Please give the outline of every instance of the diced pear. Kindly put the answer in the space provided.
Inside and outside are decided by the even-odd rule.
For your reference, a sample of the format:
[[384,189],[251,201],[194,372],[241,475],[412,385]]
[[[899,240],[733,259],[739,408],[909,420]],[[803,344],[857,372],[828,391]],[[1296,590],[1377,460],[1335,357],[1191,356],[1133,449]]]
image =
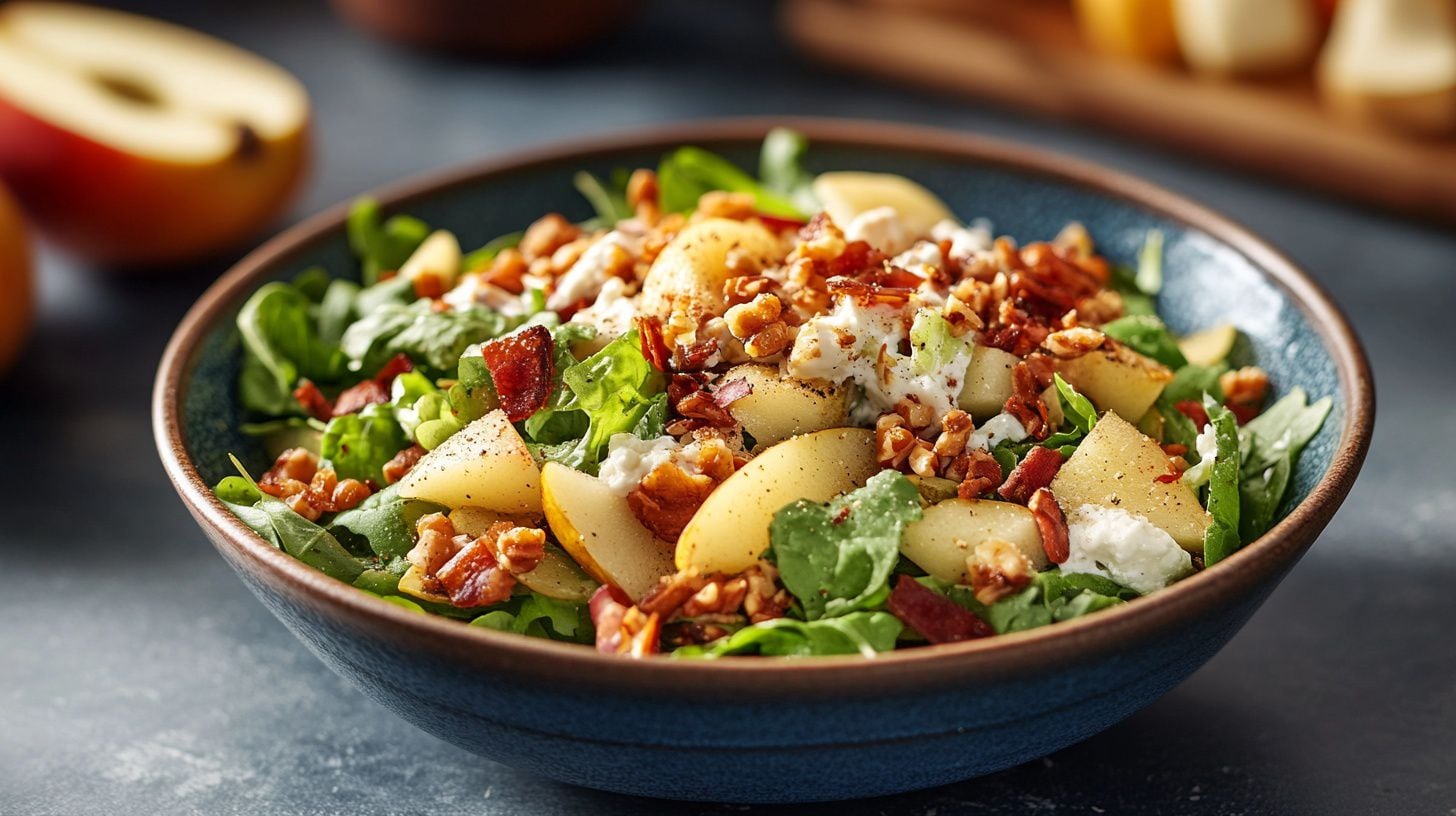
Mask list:
[[424,571],[419,565],[412,565],[400,578],[397,585],[398,592],[419,599],[449,605],[451,601],[448,595],[441,593],[436,593],[425,590],[423,583],[426,576]]
[[1064,379],[1102,410],[1110,410],[1132,423],[1137,423],[1153,404],[1173,375],[1167,367],[1120,344],[1110,342],[1107,346],[1077,357],[1058,361],[1057,369]]
[[1174,20],[1183,57],[1194,70],[1223,75],[1259,75],[1292,71],[1308,65],[1318,47],[1321,31],[1317,9],[1311,0],[1174,0]]
[[416,281],[429,277],[437,280],[443,289],[454,287],[462,262],[462,252],[456,236],[448,230],[437,230],[429,235],[408,258],[398,271],[398,275],[407,280]]
[[1204,366],[1212,366],[1227,359],[1237,339],[1238,333],[1236,328],[1230,324],[1220,324],[1184,337],[1178,341],[1178,347],[1189,363]]
[[1343,0],[1337,9],[1331,33],[1320,59],[1318,74],[1325,97],[1336,110],[1352,118],[1418,133],[1438,135],[1456,132],[1456,7],[1448,0]]
[[[760,223],[718,218],[710,218],[685,228],[661,251],[651,266],[643,283],[639,311],[666,319],[675,312],[695,320],[707,314],[721,315],[728,305],[722,288],[729,278],[749,274],[778,262],[782,253],[781,241]],[[729,252],[736,255],[735,268],[729,268]]]
[[1021,361],[1016,355],[993,347],[976,345],[973,350],[971,360],[964,377],[964,382],[957,400],[958,406],[979,422],[1000,413],[1013,390],[1013,369]]
[[870,210],[887,206],[895,210],[909,236],[927,236],[933,226],[943,220],[957,220],[944,202],[926,188],[900,175],[851,171],[821,173],[813,182],[813,191],[828,214],[841,229],[846,227],[859,215]]
[[399,482],[398,492],[401,497],[421,499],[454,508],[472,506],[505,513],[539,515],[541,511],[541,482],[539,469],[521,437],[501,410],[495,410],[472,422],[425,455]]
[[637,520],[625,498],[616,494],[602,481],[590,475],[556,463],[547,463],[542,472],[543,500],[546,519],[552,531],[570,556],[590,575],[599,581],[616,586],[635,601],[657,586],[660,577],[674,573],[671,545],[660,541]]
[[1069,515],[1079,507],[1088,504],[1117,508],[1143,517],[1172,536],[1186,551],[1201,552],[1206,531],[1212,522],[1193,489],[1180,480],[1159,481],[1174,473],[1167,456],[1156,442],[1113,413],[1105,413],[1067,461],[1062,466],[1050,487],[1065,514]]
[[819,380],[804,380],[783,375],[777,366],[757,364],[744,364],[735,367],[723,375],[721,382],[743,379],[751,386],[753,392],[730,403],[727,410],[755,440],[759,449],[771,446],[792,436],[830,428],[847,426],[850,390],[842,385]]
[[906,528],[901,545],[901,553],[936,579],[956,584],[968,584],[968,560],[977,544],[999,538],[1017,547],[1035,569],[1043,569],[1048,563],[1037,524],[1031,512],[1022,505],[999,501],[955,498],[924,508],[923,518]]
[[[534,569],[516,576],[519,582],[530,590],[552,598],[582,602],[587,602],[599,584],[584,572],[561,548],[548,544],[543,559]],[[475,536],[483,535],[496,521],[505,520],[521,526],[538,526],[540,522],[529,518],[513,517],[473,507],[466,507],[453,510],[448,517],[457,532]]]
[[694,567],[705,573],[738,573],[753,566],[769,545],[769,527],[775,513],[798,498],[821,502],[859,487],[880,469],[874,457],[874,432],[857,428],[827,429],[788,439],[760,453],[716,488],[695,514],[678,540],[675,558],[679,570]]

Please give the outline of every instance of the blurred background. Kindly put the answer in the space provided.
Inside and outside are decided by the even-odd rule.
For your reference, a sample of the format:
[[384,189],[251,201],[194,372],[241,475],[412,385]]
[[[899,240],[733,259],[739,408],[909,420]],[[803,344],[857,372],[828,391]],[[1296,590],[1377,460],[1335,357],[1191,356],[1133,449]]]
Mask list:
[[894,800],[822,809],[834,813],[1456,813],[1456,655],[1446,623],[1455,612],[1456,535],[1444,516],[1456,503],[1456,467],[1445,429],[1456,394],[1448,343],[1438,336],[1456,307],[1456,0],[706,0],[689,3],[648,0],[314,0],[193,3],[138,0],[104,6],[180,25],[200,35],[94,9],[0,1],[0,183],[0,344],[0,457],[6,460],[0,642],[0,813],[410,813],[719,813],[569,789],[465,755],[421,733],[364,699],[310,656],[250,596],[206,545],[157,466],[147,412],[152,375],[170,330],[214,278],[269,234],[325,207],[404,176],[572,137],[699,117],[822,115],[923,123],[1050,148],[1143,176],[1231,215],[1294,256],[1345,306],[1372,355],[1382,405],[1375,443],[1361,482],[1318,546],[1233,645],[1174,693],[1115,729],[1048,759],[989,778]]

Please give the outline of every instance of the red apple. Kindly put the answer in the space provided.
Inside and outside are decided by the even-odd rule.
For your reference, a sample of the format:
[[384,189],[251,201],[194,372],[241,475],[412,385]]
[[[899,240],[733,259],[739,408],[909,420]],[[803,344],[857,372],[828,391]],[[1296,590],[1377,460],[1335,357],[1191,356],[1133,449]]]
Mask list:
[[255,233],[281,212],[300,182],[309,151],[310,111],[306,92],[299,82],[275,65],[227,43],[169,24],[120,12],[67,4],[19,2],[0,5],[0,177],[9,183],[39,226],[61,243],[101,263],[130,266],[174,262],[226,248]]
[[32,321],[34,302],[31,263],[25,225],[18,207],[3,185],[0,185],[0,375],[15,361]]

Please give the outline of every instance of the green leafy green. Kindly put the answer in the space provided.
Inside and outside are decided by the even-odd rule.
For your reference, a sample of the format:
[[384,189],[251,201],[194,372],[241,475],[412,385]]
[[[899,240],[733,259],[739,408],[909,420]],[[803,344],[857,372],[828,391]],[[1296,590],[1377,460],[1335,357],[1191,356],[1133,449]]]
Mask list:
[[304,293],[288,283],[273,282],[264,285],[247,300],[239,312],[236,322],[244,349],[244,358],[239,385],[241,400],[247,409],[276,416],[299,413],[300,409],[292,394],[300,376],[328,383],[344,377],[346,360],[338,345],[326,342],[320,337],[313,314],[314,305]]
[[1135,283],[1140,291],[1149,295],[1156,295],[1161,291],[1163,280],[1163,259],[1164,235],[1160,230],[1152,229],[1146,233],[1144,244],[1139,254]]
[[395,484],[375,493],[354,508],[338,513],[328,526],[329,531],[342,542],[358,552],[360,543],[385,560],[403,556],[415,545],[415,524],[420,517],[432,512],[441,512],[444,508],[429,502],[399,497]]
[[473,272],[478,271],[493,261],[503,250],[516,247],[524,236],[524,232],[518,231],[498,236],[477,249],[466,254],[462,259],[461,268],[463,272]]
[[767,656],[812,656],[860,654],[869,657],[877,653],[892,650],[904,626],[895,616],[883,611],[856,611],[837,617],[806,621],[789,618],[778,618],[743,628],[726,637],[702,647],[682,647],[673,652],[673,657],[696,657],[713,658],[728,655],[757,654]]
[[1206,505],[1213,521],[1205,536],[1204,561],[1208,567],[1228,556],[1240,546],[1240,450],[1238,426],[1234,414],[1209,396],[1204,397],[1204,406],[1214,432],[1217,448],[1209,479]]
[[971,589],[963,586],[948,586],[933,579],[920,579],[926,585],[945,593],[953,600],[983,618],[1000,634],[1031,629],[1074,618],[1116,605],[1136,597],[1138,593],[1101,576],[1075,573],[1067,574],[1054,568],[1035,575],[1026,588],[991,605],[982,604],[976,600]]
[[1100,328],[1104,334],[1121,342],[1133,350],[1155,360],[1175,371],[1189,364],[1174,337],[1160,319],[1151,315],[1129,315],[1105,324]]
[[318,306],[318,336],[324,342],[331,345],[338,345],[345,329],[355,318],[355,304],[361,291],[360,286],[352,281],[339,279],[330,281]]
[[950,363],[959,355],[967,354],[970,348],[969,338],[955,338],[949,323],[936,309],[923,308],[916,311],[909,334],[912,364],[917,374],[927,374]]
[[665,156],[658,167],[658,181],[662,209],[668,212],[689,212],[696,207],[701,196],[710,191],[744,192],[754,196],[756,209],[766,214],[799,219],[805,215],[789,198],[770,189],[721,156],[694,146],[684,146]]
[[809,144],[807,138],[795,131],[785,128],[775,128],[765,136],[760,153],[759,175],[765,187],[790,199],[801,212],[810,213],[820,210],[821,206],[812,188],[815,176],[803,167],[803,161],[807,153]]
[[374,481],[377,485],[386,483],[382,470],[383,466],[401,450],[409,445],[389,405],[369,405],[356,414],[349,414],[332,418],[325,427],[320,446],[320,455],[326,465],[334,468],[339,477]]
[[586,643],[595,638],[585,604],[552,598],[532,592],[512,599],[471,621],[471,625],[535,637]]
[[452,372],[463,352],[472,344],[493,338],[515,328],[519,321],[483,308],[435,311],[430,301],[422,299],[409,305],[382,304],[345,329],[341,342],[342,348],[356,371],[374,372],[396,354],[403,353],[418,365],[424,365],[437,372]]
[[620,177],[612,180],[610,187],[587,171],[579,171],[573,178],[573,184],[592,206],[596,213],[596,222],[603,227],[610,227],[634,214],[627,201],[625,173],[616,174]]
[[1201,429],[1195,426],[1192,420],[1176,408],[1176,403],[1186,401],[1201,402],[1206,394],[1221,402],[1223,394],[1218,379],[1227,369],[1227,365],[1203,366],[1188,364],[1176,370],[1173,379],[1167,384],[1155,403],[1155,408],[1163,418],[1163,431],[1162,442],[1169,444],[1179,444],[1188,448],[1188,453],[1184,454],[1190,463],[1197,464],[1196,437]]
[[864,486],[824,504],[801,499],[777,511],[770,527],[771,557],[777,562],[784,585],[801,602],[806,619],[813,620],[842,615],[882,603],[888,593],[888,580],[898,559],[900,540],[906,526],[922,517],[918,491],[901,473],[886,470],[872,477]]
[[347,223],[347,233],[350,247],[362,263],[362,277],[366,286],[378,283],[381,272],[398,270],[430,233],[430,227],[419,219],[405,215],[396,215],[381,223],[381,214],[378,202],[370,198],[359,198],[352,204]]
[[[289,554],[332,577],[352,584],[364,570],[363,564],[351,554],[324,528],[296,513],[281,500],[260,491],[241,463],[234,457],[230,457],[240,476],[259,494],[256,502],[251,506],[229,503],[230,509],[261,536]],[[228,491],[233,497],[237,495],[235,483],[229,483]]]
[[1097,411],[1091,401],[1081,394],[1058,374],[1054,374],[1054,382],[1064,418],[1078,431],[1084,435],[1092,430],[1097,420]]
[[1307,393],[1297,386],[1258,416],[1246,423],[1241,430],[1241,444],[1245,452],[1241,470],[1239,531],[1243,541],[1252,541],[1269,528],[1288,488],[1294,465],[1303,449],[1321,428],[1333,405],[1329,396],[1307,405]]

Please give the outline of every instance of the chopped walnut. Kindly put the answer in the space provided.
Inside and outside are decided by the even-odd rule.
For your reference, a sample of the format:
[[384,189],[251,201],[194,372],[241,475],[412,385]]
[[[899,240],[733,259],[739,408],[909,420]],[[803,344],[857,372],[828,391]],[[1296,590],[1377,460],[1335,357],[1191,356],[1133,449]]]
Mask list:
[[772,563],[765,561],[760,561],[742,575],[747,581],[747,590],[743,599],[743,610],[752,624],[784,616],[792,603],[788,591],[778,585],[778,571]]
[[456,535],[454,526],[443,513],[432,513],[421,517],[416,523],[417,538],[415,546],[406,554],[406,559],[413,565],[419,567],[427,576],[434,576],[443,565],[451,559],[460,547],[454,540]]
[[745,220],[756,215],[756,201],[751,193],[714,190],[703,194],[699,199],[694,215],[694,219],[723,218],[738,220]]
[[661,216],[660,201],[660,190],[656,173],[650,169],[640,168],[633,172],[629,178],[626,190],[627,203],[633,210],[637,218],[648,224],[655,224]]
[[382,474],[387,485],[399,482],[418,462],[426,453],[425,449],[417,444],[402,450],[389,460],[382,468]]
[[970,305],[952,293],[947,298],[942,310],[943,316],[950,328],[952,336],[959,338],[970,332],[978,331],[984,328],[984,321]]
[[878,465],[885,468],[899,469],[915,446],[916,436],[906,425],[904,418],[897,413],[888,413],[879,417],[876,423],[876,456]]
[[942,418],[942,429],[934,444],[933,451],[940,457],[953,458],[963,453],[973,428],[973,423],[969,414],[960,410],[952,410]]
[[763,293],[756,296],[749,302],[730,307],[723,315],[728,328],[734,338],[742,341],[746,353],[752,358],[763,359],[782,353],[791,340],[787,325],[782,318],[783,309],[780,299],[773,294]]
[[316,521],[325,513],[338,512],[356,507],[371,495],[370,486],[353,478],[339,480],[334,469],[319,467],[317,456],[302,448],[292,448],[280,455],[272,468],[258,480],[259,491],[281,499],[295,512],[311,521]]
[[1015,545],[1000,539],[989,539],[976,545],[967,559],[967,568],[976,600],[987,606],[1015,593],[1030,583],[1033,570],[1028,560]]
[[653,469],[627,497],[628,505],[637,519],[658,538],[668,542],[675,542],[698,509],[719,483],[711,477],[703,474],[690,474],[674,462],[665,462]]
[[1067,359],[1081,356],[1102,347],[1108,338],[1099,330],[1084,327],[1075,327],[1049,333],[1041,345],[1058,358]]
[[541,258],[548,258],[560,248],[580,237],[581,230],[559,214],[551,213],[537,220],[526,229],[519,244],[519,250],[528,263]]
[[967,499],[979,497],[1000,486],[1003,479],[1003,472],[1000,464],[990,452],[976,447],[954,460],[946,470],[947,477],[959,480],[958,497]]
[[520,295],[525,289],[524,278],[530,268],[523,253],[518,248],[507,248],[500,251],[481,274],[481,281],[498,287],[510,293]]
[[515,526],[507,522],[497,522],[506,525],[507,529],[501,530],[494,540],[494,545],[500,565],[513,575],[518,575],[530,572],[539,565],[545,554],[546,535],[544,531],[536,528]]
[[681,616],[692,618],[707,615],[720,615],[733,614],[740,608],[747,593],[747,580],[741,576],[730,578],[715,576],[684,603],[680,611]]

